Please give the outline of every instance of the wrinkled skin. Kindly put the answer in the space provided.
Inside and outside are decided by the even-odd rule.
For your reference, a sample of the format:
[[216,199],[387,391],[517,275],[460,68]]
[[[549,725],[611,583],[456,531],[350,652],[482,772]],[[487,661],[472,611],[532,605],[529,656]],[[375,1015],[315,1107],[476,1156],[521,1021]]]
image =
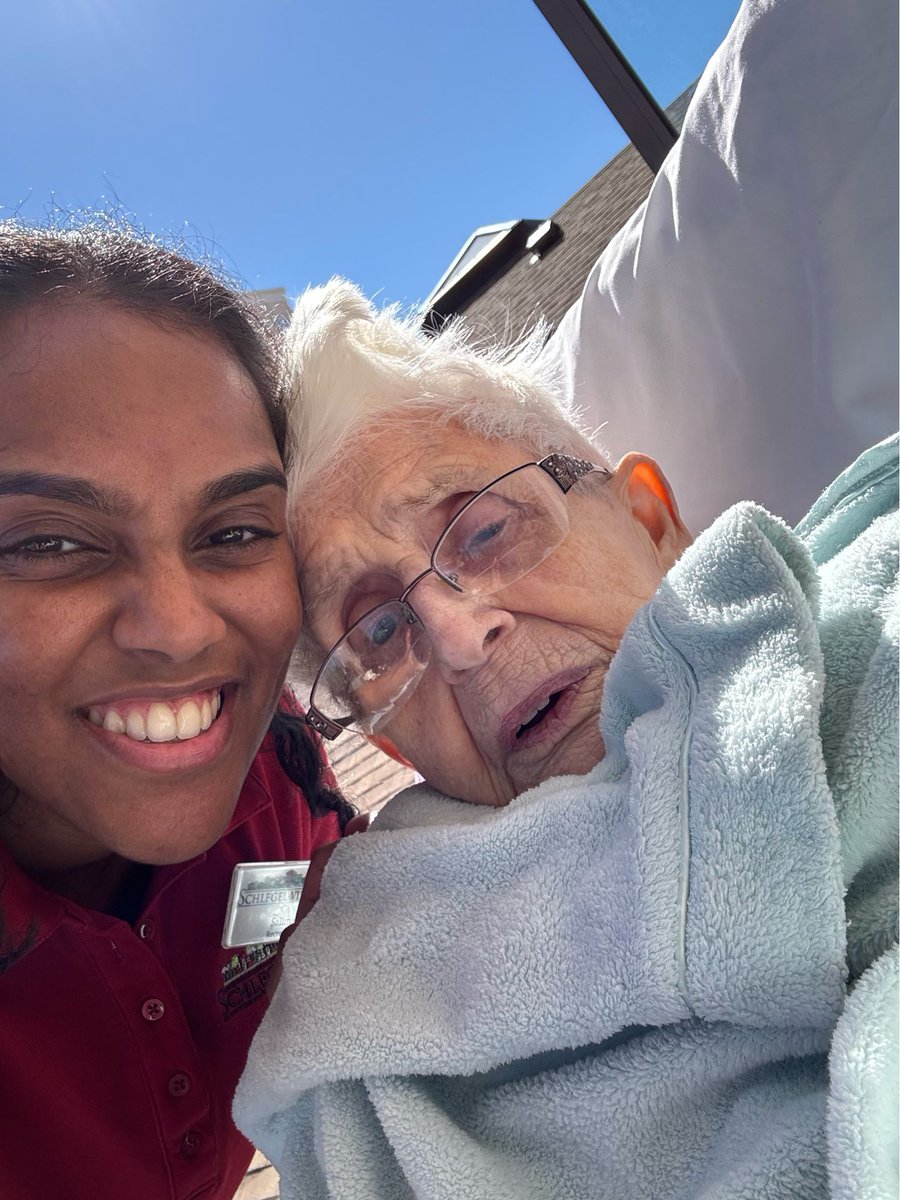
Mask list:
[[[428,629],[434,647],[432,660],[410,701],[380,732],[439,791],[474,803],[499,805],[549,776],[587,772],[604,754],[597,720],[607,668],[634,613],[651,597],[665,573],[690,541],[665,480],[652,460],[629,454],[606,485],[578,483],[568,496],[571,528],[566,540],[538,567],[512,585],[490,597],[459,596],[433,575],[417,587],[410,601]],[[472,493],[504,472],[535,458],[525,445],[483,441],[455,425],[434,430],[395,421],[355,446],[336,483],[304,499],[296,538],[309,626],[324,654],[362,612],[400,593],[427,564],[431,547],[447,522]],[[561,682],[567,684],[556,710],[528,737],[515,738],[516,725]],[[440,486],[426,504],[395,512],[397,502],[428,491],[437,481]]]
[[[22,866],[45,883],[100,908],[114,891],[129,861],[158,864],[185,860],[205,850],[223,834],[278,697],[300,620],[295,568],[285,535],[280,459],[260,398],[242,368],[211,335],[152,322],[104,303],[68,302],[31,308],[5,321],[0,333],[0,472],[43,472],[76,477],[112,495],[116,512],[33,494],[0,494],[0,769],[14,798],[0,809],[0,834]],[[88,719],[90,707],[110,702],[125,706],[222,686],[225,698],[220,719],[194,740],[155,746],[141,742],[142,765],[122,736],[97,728]],[[203,489],[229,475],[261,470],[257,485],[224,499],[208,500]]]

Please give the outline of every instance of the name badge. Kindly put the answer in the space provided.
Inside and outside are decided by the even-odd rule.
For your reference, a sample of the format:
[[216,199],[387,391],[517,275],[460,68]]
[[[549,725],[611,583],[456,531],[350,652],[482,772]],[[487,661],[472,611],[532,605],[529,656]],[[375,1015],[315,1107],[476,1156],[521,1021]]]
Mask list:
[[222,947],[229,948],[277,941],[284,929],[294,921],[305,877],[309,867],[309,861],[295,861],[240,863],[234,866],[222,938]]

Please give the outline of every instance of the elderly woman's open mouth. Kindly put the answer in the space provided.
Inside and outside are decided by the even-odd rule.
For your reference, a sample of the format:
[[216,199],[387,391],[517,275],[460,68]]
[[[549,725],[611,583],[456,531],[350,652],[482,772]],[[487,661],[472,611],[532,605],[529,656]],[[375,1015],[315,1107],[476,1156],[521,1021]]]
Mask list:
[[561,672],[534,689],[503,718],[500,727],[500,741],[507,753],[543,745],[557,740],[568,732],[569,722],[579,691],[579,686],[589,673],[589,667],[578,667]]

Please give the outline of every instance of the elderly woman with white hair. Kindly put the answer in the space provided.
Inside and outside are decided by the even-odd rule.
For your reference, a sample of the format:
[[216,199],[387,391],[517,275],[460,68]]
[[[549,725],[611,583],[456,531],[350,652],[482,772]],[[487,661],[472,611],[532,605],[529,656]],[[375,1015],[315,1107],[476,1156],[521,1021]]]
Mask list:
[[453,326],[431,341],[339,280],[300,299],[291,331],[299,450],[290,499],[306,611],[303,653],[313,683],[307,719],[329,739],[353,729],[412,762],[427,782],[394,799],[369,833],[337,845],[317,906],[285,948],[284,976],[253,1049],[234,1105],[238,1122],[280,1168],[284,1197],[452,1200],[882,1195],[896,1169],[893,1012],[896,1004],[897,441],[877,445],[838,478],[795,532],[753,503],[735,505],[692,544],[664,475],[652,459],[630,453],[613,468],[555,400],[530,345],[510,354],[477,354]]
[[[293,511],[304,514],[297,531],[306,613],[304,646],[315,664],[324,646],[335,645],[318,672],[311,695],[310,722],[328,739],[350,724],[388,747],[393,740],[427,780],[447,794],[479,804],[502,804],[548,775],[586,772],[602,755],[596,718],[606,669],[635,610],[649,598],[690,539],[660,468],[644,455],[628,455],[612,474],[589,441],[556,405],[537,363],[538,338],[512,355],[474,353],[453,329],[427,343],[390,311],[377,314],[350,284],[337,283],[302,300],[297,313],[294,365],[306,383],[298,415],[300,464],[291,482]],[[515,613],[493,597],[515,585]]]

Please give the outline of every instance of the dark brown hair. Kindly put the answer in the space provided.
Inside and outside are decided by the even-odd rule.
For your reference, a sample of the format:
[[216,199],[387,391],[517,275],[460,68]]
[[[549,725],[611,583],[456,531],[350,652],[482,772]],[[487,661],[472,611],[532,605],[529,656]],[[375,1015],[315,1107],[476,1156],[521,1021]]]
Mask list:
[[117,306],[166,324],[184,325],[209,332],[240,362],[254,383],[267,413],[280,455],[286,460],[288,451],[280,362],[275,335],[250,299],[219,277],[213,270],[177,252],[153,237],[140,235],[113,222],[101,219],[72,228],[30,227],[15,220],[0,222],[0,317],[33,304],[85,297]]

